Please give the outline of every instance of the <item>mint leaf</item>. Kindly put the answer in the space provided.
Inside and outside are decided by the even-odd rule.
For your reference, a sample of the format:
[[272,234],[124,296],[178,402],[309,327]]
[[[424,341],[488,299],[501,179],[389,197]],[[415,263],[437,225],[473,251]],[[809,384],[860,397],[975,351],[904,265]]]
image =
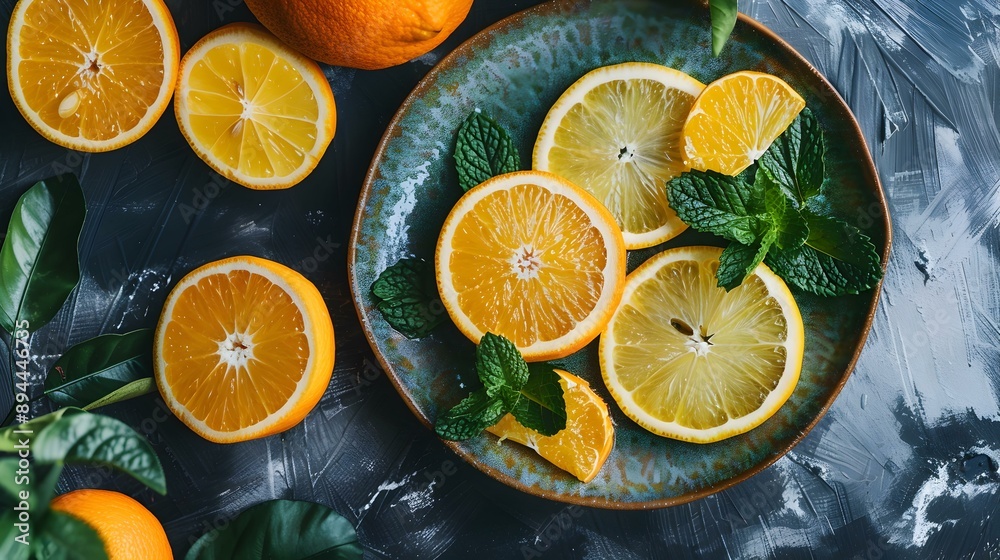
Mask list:
[[696,230],[711,233],[747,245],[753,244],[761,233],[761,221],[766,213],[761,192],[758,185],[749,185],[737,178],[713,172],[689,171],[666,183],[669,203],[683,221]]
[[[520,352],[510,340],[502,336],[486,333],[480,340],[476,353],[476,370],[490,397],[498,395],[501,388],[505,387],[516,393],[522,389],[529,377],[529,369]],[[513,402],[508,405],[513,407]]]
[[545,436],[552,436],[566,427],[567,417],[563,387],[560,382],[561,378],[551,365],[543,363],[529,364],[530,374],[526,383],[522,388],[520,392],[521,397],[511,411],[516,420],[525,427],[533,430]]
[[717,273],[718,286],[730,291],[741,285],[746,278],[750,275],[765,258],[775,239],[775,233],[773,229],[769,234],[764,236],[761,241],[749,246],[736,243],[732,243],[721,253],[719,266]]
[[860,293],[874,287],[882,276],[879,256],[869,238],[858,229],[841,220],[805,211],[803,215],[808,223],[809,235],[804,245],[790,250],[783,249],[770,251],[765,260],[770,267],[787,282],[804,291],[823,296],[835,296]]
[[785,249],[793,249],[802,245],[808,237],[809,231],[807,222],[784,191],[764,169],[759,167],[754,180],[762,192],[769,217],[770,226],[774,233],[774,243],[779,247]]
[[461,188],[466,191],[495,176],[520,170],[519,156],[513,142],[506,130],[493,119],[479,112],[473,112],[464,122],[458,130],[454,156]]
[[372,294],[380,300],[375,305],[389,325],[409,339],[416,339],[426,336],[445,319],[445,312],[437,290],[434,272],[429,263],[416,259],[402,259],[382,272],[372,286]]
[[508,412],[500,397],[490,397],[485,387],[472,393],[457,405],[438,418],[435,424],[435,432],[444,439],[458,441],[469,439],[478,435],[487,428],[495,424]]
[[801,208],[811,198],[821,193],[825,176],[824,158],[826,149],[823,133],[818,121],[809,109],[804,109],[783,134],[777,138],[758,161],[759,168],[769,175]]
[[712,39],[713,55],[717,57],[725,45],[735,26],[738,16],[737,8],[738,3],[737,0],[709,0],[711,14],[712,28]]

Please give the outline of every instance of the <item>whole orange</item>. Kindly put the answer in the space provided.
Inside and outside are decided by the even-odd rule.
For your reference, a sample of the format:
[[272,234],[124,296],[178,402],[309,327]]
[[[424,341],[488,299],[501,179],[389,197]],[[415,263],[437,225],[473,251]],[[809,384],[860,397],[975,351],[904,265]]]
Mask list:
[[154,515],[140,503],[128,496],[118,492],[94,489],[80,489],[59,496],[51,502],[51,509],[70,515],[82,521],[93,528],[103,542],[110,560],[173,560],[172,551],[163,527]]
[[428,52],[445,40],[467,16],[474,0],[247,0],[247,5],[264,26],[290,46],[310,57],[327,64],[372,70],[401,64]]

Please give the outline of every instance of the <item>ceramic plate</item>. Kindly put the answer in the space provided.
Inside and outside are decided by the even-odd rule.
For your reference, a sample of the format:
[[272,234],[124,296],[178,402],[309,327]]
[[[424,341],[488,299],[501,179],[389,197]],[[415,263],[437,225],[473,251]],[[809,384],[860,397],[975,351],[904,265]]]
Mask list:
[[[889,218],[873,164],[854,117],[830,84],[790,47],[755,21],[742,17],[721,57],[711,57],[708,11],[695,1],[613,0],[556,0],[517,14],[478,34],[438,64],[404,102],[377,149],[360,198],[351,239],[350,269],[353,297],[370,345],[410,409],[427,426],[477,385],[473,365],[474,346],[449,323],[423,340],[409,341],[390,328],[376,311],[369,287],[382,271],[403,257],[419,257],[432,262],[437,235],[450,209],[462,194],[451,160],[456,130],[472,110],[479,109],[495,117],[510,131],[526,164],[546,111],[569,85],[596,67],[630,61],[656,62],[684,71],[706,84],[730,72],[747,69],[776,74],[801,93],[824,127],[828,146],[829,203],[837,215],[866,230],[886,260],[889,248]],[[507,484],[536,495],[567,502],[607,508],[636,509],[680,504],[725,488],[762,470],[791,448],[817,422],[846,382],[867,336],[880,290],[861,295],[826,299],[796,293],[807,330],[804,362],[798,387],[777,414],[749,433],[704,446],[666,439],[647,432],[624,415],[604,387],[598,366],[596,342],[560,363],[584,378],[609,403],[616,431],[615,447],[599,475],[586,485],[539,458],[533,451],[511,443],[500,445],[491,434],[448,445],[476,467]],[[690,231],[662,246],[629,254],[630,270],[663,248],[719,242]]]

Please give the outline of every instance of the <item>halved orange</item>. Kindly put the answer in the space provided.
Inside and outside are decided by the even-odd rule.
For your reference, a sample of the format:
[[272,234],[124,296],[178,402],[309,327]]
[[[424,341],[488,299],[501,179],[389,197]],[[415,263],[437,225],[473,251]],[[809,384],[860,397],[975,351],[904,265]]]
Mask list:
[[334,136],[336,125],[336,109],[332,90],[322,70],[316,63],[290,48],[257,24],[234,23],[211,32],[195,44],[181,61],[175,104],[177,120],[182,133],[199,157],[220,174],[249,188],[260,189],[288,188],[300,182],[316,167]]
[[723,77],[708,85],[694,102],[683,128],[684,156],[687,164],[692,168],[704,171],[710,170],[729,175],[736,176],[763,155],[777,137],[786,130],[805,106],[805,100],[784,81],[773,75],[750,71],[740,71]]
[[566,428],[551,436],[545,436],[523,426],[510,414],[505,415],[498,423],[486,430],[499,437],[500,441],[509,440],[528,446],[554,465],[568,472],[585,483],[593,479],[600,470],[612,450],[614,441],[614,431],[607,404],[592,390],[586,381],[564,370],[556,369],[564,394],[567,417]]
[[180,50],[177,32],[169,11],[162,0],[119,0],[112,2],[68,2],[64,0],[22,0],[16,4],[9,24],[7,72],[9,89],[16,106],[32,127],[49,140],[67,148],[89,152],[104,152],[124,146],[143,136],[157,121],[168,105],[176,83]]
[[527,361],[541,361],[563,357],[583,347],[601,332],[619,302],[624,282],[626,251],[621,231],[606,208],[591,195],[566,180],[546,172],[528,171],[497,176],[468,191],[457,203],[445,221],[437,245],[435,264],[439,291],[445,307],[458,329],[477,344],[486,331],[511,339]]
[[299,423],[319,401],[329,383],[334,365],[334,330],[326,305],[317,288],[299,273],[280,264],[256,257],[240,256],[209,263],[186,275],[169,294],[155,333],[154,364],[157,386],[170,409],[191,429],[210,441],[221,443],[239,442],[279,433]]

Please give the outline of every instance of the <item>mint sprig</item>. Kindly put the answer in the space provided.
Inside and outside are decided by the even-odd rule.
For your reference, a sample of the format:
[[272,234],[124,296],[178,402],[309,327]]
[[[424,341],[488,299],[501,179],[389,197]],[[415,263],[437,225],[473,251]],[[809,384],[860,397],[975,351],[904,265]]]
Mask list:
[[464,122],[458,130],[454,156],[461,188],[466,191],[495,176],[520,170],[520,159],[513,141],[506,130],[495,120],[479,112],[473,112]]
[[733,242],[723,252],[717,274],[718,285],[729,291],[739,286],[761,262],[765,262],[788,283],[801,290],[823,296],[857,294],[875,286],[882,275],[879,257],[870,239],[857,228],[833,216],[818,213],[810,202],[823,194],[825,179],[824,157],[826,149],[821,128],[816,118],[806,108],[760,159],[751,184],[742,177],[733,177],[713,172],[690,171],[667,183],[667,193],[671,206],[682,220],[696,230],[717,235]]
[[442,438],[457,441],[469,439],[478,435],[484,430],[500,421],[504,415],[511,413],[520,424],[545,436],[553,436],[566,427],[566,414],[563,390],[553,367],[546,364],[527,364],[514,344],[505,337],[487,333],[482,338],[476,352],[476,370],[483,387],[475,391],[437,419],[435,426],[436,433]]
[[402,259],[381,273],[372,286],[372,293],[377,300],[376,307],[387,322],[396,330],[411,340],[426,336],[445,319],[445,312],[440,300],[433,271],[429,263],[416,259]]

